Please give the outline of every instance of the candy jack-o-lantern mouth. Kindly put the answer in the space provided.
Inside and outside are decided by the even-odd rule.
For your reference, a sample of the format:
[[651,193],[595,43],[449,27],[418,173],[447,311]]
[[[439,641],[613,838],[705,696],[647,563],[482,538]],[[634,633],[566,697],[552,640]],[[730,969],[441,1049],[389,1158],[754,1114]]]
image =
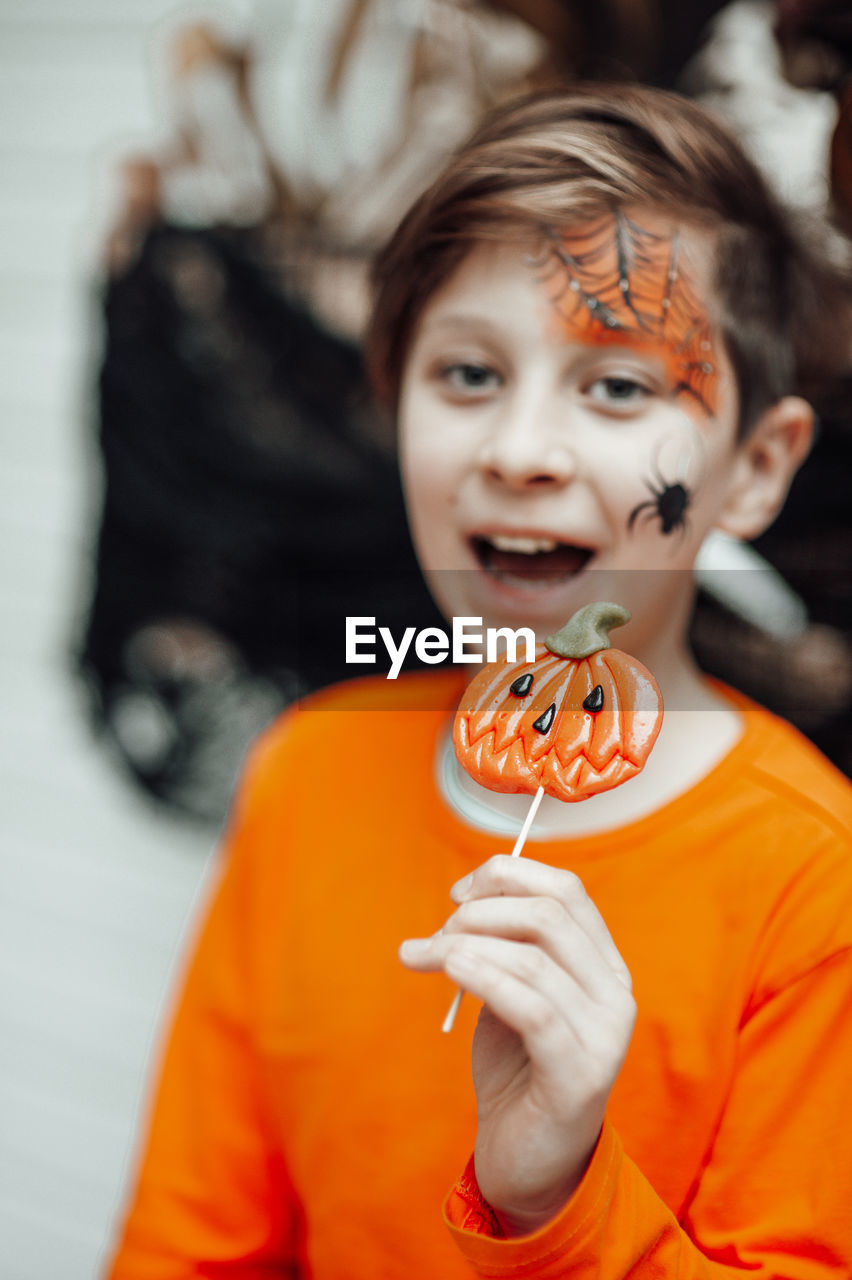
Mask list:
[[594,554],[593,549],[544,537],[494,534],[490,535],[477,535],[471,538],[472,551],[485,572],[503,582],[533,587],[560,583],[579,574],[588,564]]
[[596,603],[579,610],[560,631],[537,647],[534,663],[500,661],[483,668],[468,686],[457,710],[453,736],[459,762],[474,779],[493,791],[534,793],[542,786],[547,794],[565,801],[579,801],[623,783],[640,772],[657,738],[662,720],[662,696],[654,678],[638,660],[610,646],[608,630],[629,621],[629,612],[615,604]]

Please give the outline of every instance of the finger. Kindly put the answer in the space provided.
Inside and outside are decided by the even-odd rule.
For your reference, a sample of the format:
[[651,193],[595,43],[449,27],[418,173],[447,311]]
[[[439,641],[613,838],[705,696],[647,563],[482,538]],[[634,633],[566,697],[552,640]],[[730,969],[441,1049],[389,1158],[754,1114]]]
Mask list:
[[611,1062],[623,1056],[623,1044],[629,1037],[629,1014],[616,1010],[604,1020],[599,1006],[593,1006],[571,977],[552,962],[540,949],[520,943],[468,936],[461,944],[448,946],[443,969],[455,983],[481,1001],[502,1022],[520,1037],[532,1062],[555,1078],[563,1078],[567,1062],[573,1063],[572,1078],[578,1073],[609,1079],[612,1072]]
[[[613,981],[607,1001],[592,1001],[574,978],[538,947],[527,943],[472,934],[439,933],[427,939],[407,940],[400,949],[401,960],[410,968],[423,972],[443,972],[465,990],[482,1000],[493,1013],[521,1036],[531,1057],[548,1070],[564,1072],[566,1060],[557,1055],[565,1052],[567,1035],[573,1052],[579,1050],[584,1059],[604,1065],[624,1057],[635,1017],[635,1003],[622,985]],[[561,1035],[558,1030],[558,1023],[564,1024]]]
[[576,1048],[567,1023],[551,1000],[543,993],[533,989],[505,967],[468,949],[459,949],[449,953],[447,975],[463,989],[483,1003],[499,1021],[519,1035],[531,1060],[556,1058],[564,1061],[573,1056]]
[[620,981],[620,977],[562,903],[551,897],[499,897],[472,900],[462,904],[441,929],[443,935],[464,934],[487,935],[536,944],[558,965],[571,974],[580,987],[594,1000],[606,1001],[609,997],[613,983]]
[[628,990],[633,989],[630,973],[613,940],[603,918],[577,875],[572,872],[527,858],[513,858],[507,855],[496,855],[452,887],[451,898],[459,904],[481,898],[505,896],[532,896],[551,897],[560,902],[599,951],[602,957]]
[[[411,940],[401,948],[401,957],[407,966],[423,972],[442,971],[455,978],[459,955],[471,957],[492,969],[499,969],[509,978],[548,1000],[561,1017],[594,1038],[594,1032],[606,1018],[607,1003],[592,1001],[571,973],[558,964],[541,948],[529,943],[483,935],[468,934],[464,935],[440,932],[429,939]],[[478,994],[478,984],[474,978],[474,985],[464,984],[473,994]],[[613,982],[613,989],[624,995],[623,989]]]
[[400,947],[400,957],[407,967],[423,972],[448,972],[457,966],[457,956],[472,957],[476,964],[482,963],[501,970],[515,981],[548,996],[556,1006],[561,1007],[580,999],[587,1005],[589,1000],[570,973],[557,964],[540,948],[528,943],[486,935],[446,933],[442,931],[429,938],[408,940]]

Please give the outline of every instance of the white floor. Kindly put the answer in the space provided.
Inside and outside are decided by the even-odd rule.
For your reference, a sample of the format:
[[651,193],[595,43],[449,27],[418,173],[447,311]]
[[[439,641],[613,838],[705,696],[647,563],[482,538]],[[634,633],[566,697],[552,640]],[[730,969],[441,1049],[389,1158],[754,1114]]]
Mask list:
[[93,294],[95,249],[106,215],[111,158],[156,129],[150,70],[152,34],[174,4],[159,0],[0,0],[0,662],[0,1277],[4,1280],[92,1280],[114,1223],[131,1150],[136,1113],[159,1010],[182,934],[208,862],[212,835],[164,816],[131,790],[90,737],[70,669],[70,649],[83,589],[97,480],[90,443],[89,401],[98,333]]

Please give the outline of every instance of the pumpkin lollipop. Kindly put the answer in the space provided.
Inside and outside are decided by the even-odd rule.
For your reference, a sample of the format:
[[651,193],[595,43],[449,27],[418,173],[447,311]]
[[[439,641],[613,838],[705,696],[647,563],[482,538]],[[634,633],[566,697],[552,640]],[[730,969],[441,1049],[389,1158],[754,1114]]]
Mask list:
[[[610,789],[635,776],[643,767],[660,731],[663,713],[662,696],[653,675],[636,659],[610,646],[609,630],[630,621],[630,612],[617,604],[597,602],[580,609],[559,631],[537,646],[533,663],[500,661],[486,665],[466,688],[455,717],[453,739],[457,757],[470,776],[490,790],[509,793],[527,792],[534,797],[511,856],[519,856],[544,793],[574,803]],[[450,1031],[462,995],[459,991],[442,1028]]]
[[485,788],[501,792],[543,792],[568,802],[579,801],[621,784],[641,771],[658,734],[662,719],[662,698],[654,677],[636,658],[611,647],[608,631],[631,620],[629,612],[619,605],[597,602],[579,610],[561,630],[537,646],[534,663],[498,661],[483,668],[467,687],[456,714],[453,737],[457,758],[468,773]]

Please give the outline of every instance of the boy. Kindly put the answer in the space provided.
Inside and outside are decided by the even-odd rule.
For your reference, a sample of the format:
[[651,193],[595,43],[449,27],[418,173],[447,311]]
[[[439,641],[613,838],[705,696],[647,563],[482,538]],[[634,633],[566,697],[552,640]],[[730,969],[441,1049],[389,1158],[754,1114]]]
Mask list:
[[[545,800],[524,859],[504,857],[527,800],[482,791],[447,756],[446,719],[462,688],[455,673],[333,689],[271,731],[255,754],[232,825],[227,865],[191,970],[166,1057],[148,1152],[113,1276],[603,1276],[848,1275],[851,1261],[848,1062],[852,1053],[852,805],[847,784],[787,727],[696,673],[685,645],[695,553],[711,527],[752,538],[774,517],[811,439],[811,410],[797,392],[828,367],[841,305],[829,273],[807,254],[736,145],[694,106],[648,89],[609,87],[510,106],[479,133],[411,212],[377,266],[379,290],[370,351],[378,390],[399,412],[403,474],[415,542],[432,591],[447,614],[552,632],[579,606],[599,597],[627,604],[633,620],[615,640],[652,668],[666,696],[667,719],[646,770],[625,786],[577,806]],[[473,1040],[475,1106],[464,1084],[472,1000],[449,1038],[438,1031],[451,987],[410,971],[442,971],[485,1003]],[[446,1201],[447,1233],[437,1208],[473,1145],[475,1156]],[[443,926],[445,889],[453,883],[454,913]]]

